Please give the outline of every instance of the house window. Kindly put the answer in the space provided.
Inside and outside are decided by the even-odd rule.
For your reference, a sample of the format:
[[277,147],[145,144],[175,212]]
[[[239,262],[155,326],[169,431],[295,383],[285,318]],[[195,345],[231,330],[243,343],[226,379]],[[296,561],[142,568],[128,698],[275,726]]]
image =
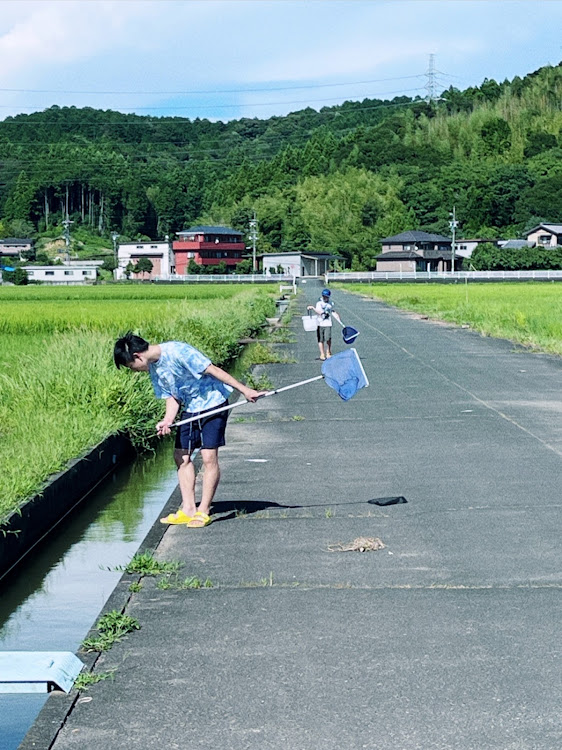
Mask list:
[[151,245],[151,247],[150,245],[151,249],[157,249],[157,245]]
[[74,275],[74,271],[66,271],[65,269],[64,274],[66,276]]
[[144,249],[144,245],[138,245],[137,244],[136,249],[140,249],[140,250]]
[[55,271],[46,271],[45,274],[47,276],[54,276]]
[[538,238],[538,242],[542,245],[549,245],[550,243],[551,236],[549,235],[540,235]]

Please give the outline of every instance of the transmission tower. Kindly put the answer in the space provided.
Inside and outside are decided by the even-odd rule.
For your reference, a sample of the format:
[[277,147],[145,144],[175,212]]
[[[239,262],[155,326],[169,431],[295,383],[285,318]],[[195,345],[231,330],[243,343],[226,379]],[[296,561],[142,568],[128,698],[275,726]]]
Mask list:
[[435,56],[433,53],[429,55],[429,60],[428,69],[426,73],[427,78],[427,82],[425,88],[427,91],[426,101],[431,102],[435,101],[439,98],[436,95],[436,79],[435,60]]

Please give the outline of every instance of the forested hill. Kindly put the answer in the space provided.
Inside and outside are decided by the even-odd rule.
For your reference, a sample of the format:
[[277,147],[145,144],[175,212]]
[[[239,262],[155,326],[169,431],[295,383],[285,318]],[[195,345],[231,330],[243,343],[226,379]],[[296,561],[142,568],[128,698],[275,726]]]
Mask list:
[[513,237],[540,220],[562,223],[562,65],[545,67],[525,77],[499,83],[491,80],[463,91],[450,87],[434,102],[402,97],[387,101],[365,99],[315,111],[309,108],[283,117],[216,122],[171,117],[155,118],[102,110],[52,107],[43,112],[7,118],[0,123],[0,235],[20,236],[32,231],[49,232],[60,222],[67,209],[76,228],[82,225],[107,237],[114,230],[124,237],[163,237],[195,223],[227,223],[244,230],[254,209],[260,226],[260,250],[291,249],[337,250],[347,256],[355,268],[370,268],[381,237],[412,228],[448,234],[449,213],[455,205],[462,237]]

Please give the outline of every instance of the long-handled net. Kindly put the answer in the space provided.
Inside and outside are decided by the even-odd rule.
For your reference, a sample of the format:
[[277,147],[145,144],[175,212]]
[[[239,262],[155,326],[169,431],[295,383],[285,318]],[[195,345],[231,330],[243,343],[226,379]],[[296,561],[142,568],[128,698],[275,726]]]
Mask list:
[[[305,380],[264,393],[260,398],[271,396],[315,381],[324,379],[327,385],[334,390],[344,401],[348,401],[361,389],[368,386],[369,382],[360,359],[355,349],[351,348],[332,356],[322,363],[322,374]],[[214,414],[251,403],[242,399],[231,404],[206,412],[202,416],[206,419]],[[196,415],[174,423],[173,427],[200,419],[202,415]]]
[[342,327],[342,335],[344,343],[349,344],[353,343],[359,334],[360,332],[356,329],[351,326],[345,326],[341,320],[337,320]]
[[355,347],[341,352],[331,357],[324,362],[322,366],[322,374],[327,384],[336,391],[341,398],[345,401],[349,400],[361,389],[369,385],[368,379]]

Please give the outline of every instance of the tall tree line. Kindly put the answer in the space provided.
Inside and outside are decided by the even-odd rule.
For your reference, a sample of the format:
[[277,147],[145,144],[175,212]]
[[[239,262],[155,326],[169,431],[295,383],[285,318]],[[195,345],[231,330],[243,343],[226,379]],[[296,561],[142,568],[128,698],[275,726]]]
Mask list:
[[56,107],[29,115],[19,115],[0,122],[0,233],[20,227],[48,234],[68,215],[78,225],[106,237],[115,230],[123,237],[163,237],[195,223],[228,223],[244,231],[254,210],[258,213],[261,250],[311,249],[340,251],[355,268],[370,268],[383,236],[412,228],[447,233],[450,209],[455,205],[463,237],[514,237],[539,220],[562,222],[562,66],[546,66],[525,77],[499,83],[489,80],[463,91],[450,87],[435,103],[401,96],[389,101],[371,99],[261,120],[244,118],[226,123],[199,119],[146,117],[88,108]]

